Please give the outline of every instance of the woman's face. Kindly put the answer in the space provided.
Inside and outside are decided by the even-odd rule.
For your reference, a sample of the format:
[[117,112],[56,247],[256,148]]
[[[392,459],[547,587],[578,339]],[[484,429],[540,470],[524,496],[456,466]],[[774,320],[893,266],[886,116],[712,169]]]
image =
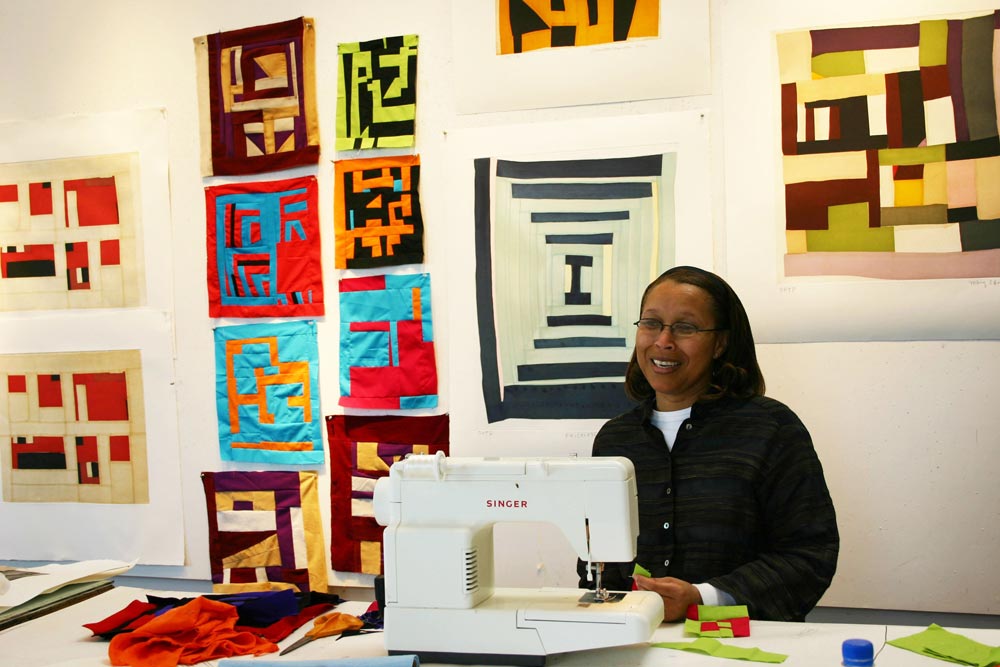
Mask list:
[[[639,367],[656,394],[656,409],[662,411],[678,410],[692,406],[710,385],[712,363],[725,349],[727,339],[726,332],[709,331],[678,338],[666,327],[658,333],[637,329],[635,350]],[[667,280],[655,286],[647,295],[641,313],[641,318],[654,319],[668,325],[686,321],[701,329],[711,329],[717,326],[713,313],[712,300],[708,293],[699,287]]]

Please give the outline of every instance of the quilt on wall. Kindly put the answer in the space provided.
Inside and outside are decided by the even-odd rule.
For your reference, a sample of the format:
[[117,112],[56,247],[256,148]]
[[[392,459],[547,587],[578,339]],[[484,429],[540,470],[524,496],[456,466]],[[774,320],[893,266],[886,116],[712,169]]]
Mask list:
[[335,161],[335,225],[336,269],[372,268],[395,265],[423,263],[423,225],[419,200],[420,159],[417,155]]
[[410,409],[435,407],[437,403],[437,373],[434,347],[429,273],[383,275],[340,279],[340,405],[355,408],[384,409]]
[[204,175],[247,174],[278,170],[317,163],[319,156],[319,128],[316,107],[315,64],[315,26],[312,18],[298,18],[288,21],[207,35],[195,38],[202,137],[202,170]]
[[785,275],[848,275],[892,279],[988,277],[1000,275],[1000,142],[997,113],[1000,96],[1000,11],[980,16],[923,21],[906,24],[802,31],[778,34],[786,238]]
[[141,305],[144,297],[143,255],[139,244],[138,191],[138,156],[133,153],[18,163],[0,165],[0,311],[50,309],[132,307]]
[[387,476],[391,465],[409,454],[434,454],[440,451],[449,454],[449,415],[425,416],[369,416],[337,415],[326,417],[330,457],[331,514],[331,566],[334,570],[378,575],[383,573],[382,536],[384,528],[375,521],[372,503],[374,487],[378,479]]
[[320,408],[316,324],[312,321],[294,321],[269,324],[249,324],[215,328],[216,374],[216,393],[221,455],[224,460],[289,464],[321,464],[324,460]]
[[228,184],[206,188],[209,313],[211,317],[278,317],[323,315],[324,309],[316,177],[309,176],[278,181]]
[[657,37],[659,30],[659,0],[496,0],[498,17],[498,54],[512,54],[553,47],[580,46],[610,43],[645,37]]
[[405,35],[353,43],[338,44],[338,85],[336,150],[357,150],[375,148],[409,147],[414,145],[417,81],[417,49],[419,40],[417,35]]
[[317,490],[317,473],[302,471],[227,471],[202,473],[208,516],[210,566],[214,593],[223,593],[290,588],[303,592],[326,592],[328,584],[324,537]]
[[140,353],[136,350],[119,351],[0,355],[0,454],[3,476],[3,500],[7,502],[62,502],[120,504],[144,504],[149,502],[145,423]]
[[488,422],[512,418],[547,419],[611,418],[631,406],[622,388],[642,292],[653,277],[672,264],[673,214],[672,198],[675,153],[631,157],[523,162],[485,158],[475,160],[476,296],[484,397]]

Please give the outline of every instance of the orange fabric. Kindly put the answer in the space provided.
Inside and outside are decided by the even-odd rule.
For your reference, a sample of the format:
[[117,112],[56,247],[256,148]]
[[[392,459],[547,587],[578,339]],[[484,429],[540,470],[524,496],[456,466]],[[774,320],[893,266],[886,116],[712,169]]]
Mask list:
[[190,602],[167,612],[129,633],[116,635],[110,642],[109,655],[112,666],[173,667],[226,657],[251,654],[256,655],[277,651],[277,645],[252,633],[234,630],[239,615],[235,606],[198,596]]

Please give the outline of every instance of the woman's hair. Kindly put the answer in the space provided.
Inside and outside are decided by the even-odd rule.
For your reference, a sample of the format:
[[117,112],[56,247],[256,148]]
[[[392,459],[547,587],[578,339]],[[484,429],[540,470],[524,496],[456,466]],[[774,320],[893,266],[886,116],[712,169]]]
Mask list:
[[[715,322],[714,327],[727,330],[728,334],[727,344],[722,354],[713,361],[711,383],[702,400],[729,397],[747,398],[765,394],[765,382],[756,358],[753,336],[746,311],[733,289],[719,276],[711,272],[691,266],[677,266],[666,271],[648,285],[643,294],[640,306],[640,314],[649,293],[654,287],[665,281],[691,285],[702,289],[709,295]],[[625,392],[631,400],[641,401],[652,397],[656,394],[642,373],[634,348],[626,371]]]

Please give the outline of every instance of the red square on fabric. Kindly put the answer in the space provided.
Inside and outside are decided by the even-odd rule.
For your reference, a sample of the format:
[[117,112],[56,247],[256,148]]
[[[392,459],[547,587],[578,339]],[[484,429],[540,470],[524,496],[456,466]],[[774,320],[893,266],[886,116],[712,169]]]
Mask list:
[[17,184],[6,184],[4,185],[0,185],[0,203],[17,202],[18,200]]
[[49,215],[53,213],[52,194],[51,183],[47,182],[29,183],[29,209],[30,215]]
[[26,375],[8,375],[8,393],[26,393],[27,390]]
[[102,266],[120,265],[120,243],[118,239],[100,240],[100,262]]
[[61,380],[59,375],[37,375],[38,393],[38,404],[40,408],[53,407],[59,407],[63,406],[62,395]]
[[130,445],[129,436],[125,435],[114,435],[109,437],[110,451],[110,461],[130,461]]

